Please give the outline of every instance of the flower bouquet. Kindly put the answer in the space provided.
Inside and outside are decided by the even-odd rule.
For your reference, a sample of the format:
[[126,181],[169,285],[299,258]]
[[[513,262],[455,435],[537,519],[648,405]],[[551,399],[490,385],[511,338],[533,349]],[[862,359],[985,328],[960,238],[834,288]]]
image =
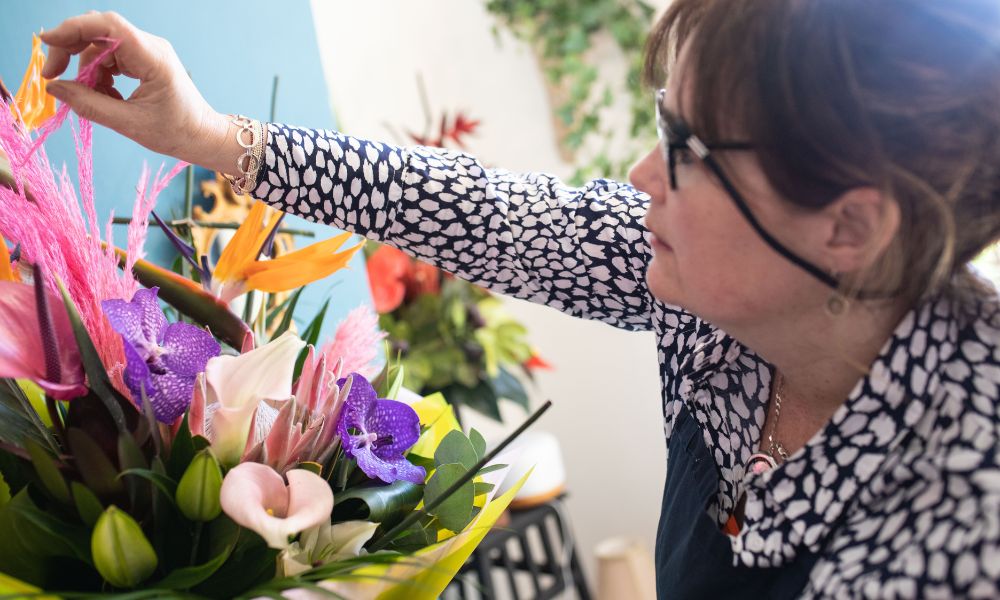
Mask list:
[[[230,311],[229,301],[251,290],[261,294],[288,292],[343,268],[358,247],[342,250],[347,234],[266,261],[281,216],[257,202],[214,266],[167,226],[164,230],[192,266],[190,279],[142,260],[149,213],[158,195],[185,165],[140,180],[125,252],[111,246],[110,221],[102,243],[93,197],[90,123],[82,119],[76,132],[80,196],[65,172],[54,175],[41,143],[68,115],[64,106],[54,115],[38,73],[43,59],[36,40],[29,73],[14,104],[0,97],[0,102],[0,268],[0,568],[0,595],[62,597],[120,594],[124,597],[246,597],[437,598],[513,497],[522,481],[500,496],[496,489],[504,475],[502,449],[542,413],[538,412],[491,452],[475,429],[464,435],[442,396],[406,398],[403,367],[391,363],[376,376],[373,363],[380,337],[374,316],[362,309],[352,312],[327,344],[316,345],[322,313],[298,336],[288,309],[278,327],[267,327],[268,313],[251,309],[249,321]],[[85,68],[77,79],[93,86],[93,72]],[[161,302],[169,304],[177,318],[168,320]]]

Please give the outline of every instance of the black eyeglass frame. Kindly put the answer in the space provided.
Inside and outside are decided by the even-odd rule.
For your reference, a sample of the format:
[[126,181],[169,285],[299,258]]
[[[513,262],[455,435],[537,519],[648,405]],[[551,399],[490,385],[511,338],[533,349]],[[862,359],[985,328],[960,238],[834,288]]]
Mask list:
[[841,285],[838,279],[794,253],[780,242],[763,227],[752,213],[745,199],[732,182],[713,155],[711,151],[745,151],[752,150],[754,146],[747,142],[720,142],[706,143],[692,133],[690,129],[684,121],[664,108],[663,104],[666,94],[666,89],[658,89],[655,95],[655,106],[657,131],[672,190],[677,190],[675,150],[690,150],[703,162],[716,177],[744,217],[756,232],[773,250],[829,287],[835,290]]

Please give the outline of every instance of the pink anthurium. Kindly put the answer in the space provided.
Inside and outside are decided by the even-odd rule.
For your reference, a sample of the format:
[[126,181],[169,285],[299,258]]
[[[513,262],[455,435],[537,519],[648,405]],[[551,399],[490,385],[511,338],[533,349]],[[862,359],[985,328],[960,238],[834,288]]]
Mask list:
[[[292,382],[296,360],[305,342],[288,332],[269,343],[239,356],[219,356],[210,360],[206,366],[204,391],[196,383],[195,400],[200,402],[199,394],[203,394],[204,414],[198,416],[205,421],[204,428],[220,461],[225,465],[234,465],[239,461],[249,443],[255,442],[250,436],[255,419],[260,427],[263,418],[257,414],[263,400],[278,402],[288,401],[292,394]],[[203,410],[200,406],[195,408],[196,413]]]
[[235,467],[225,476],[220,493],[220,502],[223,511],[238,524],[259,534],[271,548],[284,549],[290,546],[292,538],[301,532],[329,521],[334,502],[333,492],[326,480],[312,472],[301,469],[290,470],[286,475],[288,483],[273,469],[263,464],[248,462]]
[[[31,380],[53,397],[59,399],[69,399],[85,395],[84,373],[76,341],[62,300],[39,287],[10,281],[0,281],[0,377],[25,378]],[[44,294],[40,299],[38,293]]]

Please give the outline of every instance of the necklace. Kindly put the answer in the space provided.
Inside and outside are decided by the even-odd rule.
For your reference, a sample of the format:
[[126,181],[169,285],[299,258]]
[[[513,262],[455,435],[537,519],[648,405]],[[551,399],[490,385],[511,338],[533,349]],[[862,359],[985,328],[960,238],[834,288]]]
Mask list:
[[747,464],[747,470],[754,473],[759,473],[776,467],[779,460],[783,462],[788,459],[789,454],[781,442],[776,439],[775,435],[780,417],[783,386],[784,380],[780,373],[775,370],[774,391],[774,416],[767,435],[768,453],[756,453],[751,456]]

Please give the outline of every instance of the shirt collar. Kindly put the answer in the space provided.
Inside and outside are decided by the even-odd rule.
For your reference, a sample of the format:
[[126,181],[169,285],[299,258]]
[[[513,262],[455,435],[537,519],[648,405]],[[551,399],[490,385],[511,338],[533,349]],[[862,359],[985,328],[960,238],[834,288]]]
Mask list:
[[941,383],[937,367],[954,353],[958,338],[958,327],[950,301],[941,300],[925,304],[909,312],[898,325],[872,365],[868,375],[861,380],[822,431],[779,467],[759,475],[747,475],[745,521],[741,533],[731,539],[735,563],[750,566],[777,566],[791,560],[802,550],[815,553],[858,496],[857,492],[869,483],[882,466],[890,452],[904,439],[923,415]]

